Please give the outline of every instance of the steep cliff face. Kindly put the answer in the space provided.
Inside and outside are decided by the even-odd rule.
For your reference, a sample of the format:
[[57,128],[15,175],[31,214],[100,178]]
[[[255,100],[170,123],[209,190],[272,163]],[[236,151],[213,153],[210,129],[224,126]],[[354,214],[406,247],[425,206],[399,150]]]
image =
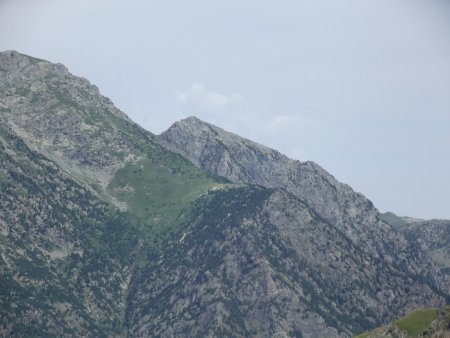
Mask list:
[[362,331],[389,321],[412,308],[442,305],[449,291],[439,262],[430,260],[421,241],[409,240],[410,235],[395,231],[382,221],[370,201],[335,179],[314,163],[293,161],[277,152],[192,118],[176,124],[159,138],[137,126],[86,80],[71,75],[64,67],[13,52],[0,53],[0,289],[0,334],[22,336],[28,331],[37,335],[78,336],[263,336],[339,337]]

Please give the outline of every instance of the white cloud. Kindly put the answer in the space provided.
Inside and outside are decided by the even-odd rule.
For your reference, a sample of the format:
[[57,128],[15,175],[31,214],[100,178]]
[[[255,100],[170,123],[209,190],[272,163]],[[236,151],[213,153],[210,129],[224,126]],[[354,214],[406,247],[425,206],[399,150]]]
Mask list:
[[248,105],[244,96],[237,94],[227,95],[208,89],[205,85],[195,82],[186,90],[176,90],[176,98],[182,109],[198,113],[206,112],[213,113],[228,111],[229,112],[241,110]]
[[260,129],[258,132],[263,135],[264,139],[271,140],[271,147],[283,150],[285,154],[294,159],[305,160],[309,160],[309,150],[316,144],[322,140],[325,134],[327,129],[325,125],[312,117],[299,113],[288,115],[272,115],[260,121]]

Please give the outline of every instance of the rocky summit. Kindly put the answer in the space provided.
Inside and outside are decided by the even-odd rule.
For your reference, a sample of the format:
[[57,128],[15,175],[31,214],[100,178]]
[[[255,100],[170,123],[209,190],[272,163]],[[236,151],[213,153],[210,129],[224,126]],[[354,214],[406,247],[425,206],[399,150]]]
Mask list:
[[402,227],[394,226],[361,194],[354,191],[313,162],[300,162],[193,117],[177,122],[162,135],[154,135],[133,122],[85,79],[73,75],[63,66],[7,50],[0,56],[0,336],[25,337],[150,337],[347,337],[385,325],[408,312],[420,308],[442,308],[450,301],[449,276],[449,221],[402,221]]

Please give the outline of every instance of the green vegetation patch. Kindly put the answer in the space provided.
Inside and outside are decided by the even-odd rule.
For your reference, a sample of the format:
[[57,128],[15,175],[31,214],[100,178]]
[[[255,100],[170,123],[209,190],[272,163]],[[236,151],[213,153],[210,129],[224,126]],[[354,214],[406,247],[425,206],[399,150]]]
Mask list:
[[378,328],[371,331],[367,332],[364,333],[354,337],[355,338],[369,338],[374,336],[381,331],[382,331],[386,328],[384,327],[382,328]]
[[174,223],[182,211],[197,198],[209,190],[215,188],[220,188],[223,184],[218,183],[214,180],[195,173],[185,171],[180,168],[178,170],[153,161],[150,159],[144,159],[134,163],[130,163],[118,171],[109,186],[110,192],[118,199],[126,203],[129,210],[138,217],[141,222],[147,225],[155,225],[154,229],[157,233],[168,230],[173,227]]
[[395,229],[399,229],[407,225],[408,224],[408,220],[404,217],[400,217],[395,214],[391,212],[381,213],[380,217],[383,221],[391,226]]
[[407,334],[413,337],[417,336],[421,333],[436,319],[438,314],[438,309],[422,309],[414,311],[408,314],[395,322],[394,325],[400,329],[407,332]]

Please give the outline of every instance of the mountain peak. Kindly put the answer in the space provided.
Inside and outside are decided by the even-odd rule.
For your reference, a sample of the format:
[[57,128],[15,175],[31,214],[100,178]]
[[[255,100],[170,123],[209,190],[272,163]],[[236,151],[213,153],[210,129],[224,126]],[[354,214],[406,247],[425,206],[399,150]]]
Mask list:
[[39,66],[35,66],[39,63],[44,63],[45,61],[38,59],[32,57],[18,52],[14,50],[7,50],[0,53],[0,77],[2,81],[6,80],[11,79],[12,75],[21,75],[20,73],[25,69],[27,69],[27,73],[22,75],[26,75],[28,77],[32,76],[33,72],[40,68]]
[[22,54],[15,50],[7,50],[0,52],[0,56],[1,55],[12,57],[16,57],[20,55],[22,55]]
[[197,123],[201,123],[205,124],[206,122],[203,121],[197,117],[193,115],[191,116],[189,116],[181,120],[180,122]]
[[217,128],[217,127],[209,123],[202,120],[195,116],[189,116],[173,123],[169,128],[169,130],[180,129],[194,131],[192,130],[201,129],[205,130],[210,129]]
[[20,52],[16,50],[5,50],[0,52],[0,56],[7,58],[20,58],[37,59],[26,54]]
[[51,64],[51,62],[41,59],[28,55],[29,54],[22,53],[16,50],[5,50],[1,52],[0,53],[0,58],[7,59],[7,58],[12,59],[19,59],[32,61],[36,61],[44,63]]
[[189,129],[202,127],[213,128],[219,128],[212,124],[204,121],[197,117],[193,115],[182,119],[173,123],[169,129],[180,128],[191,128]]
[[210,138],[220,141],[225,144],[233,145],[233,148],[238,148],[242,146],[249,146],[253,149],[258,149],[259,152],[264,153],[271,153],[266,155],[273,157],[273,156],[277,157],[284,156],[278,151],[265,146],[223,129],[213,124],[204,121],[195,116],[190,116],[188,117],[176,122],[167,130],[160,135],[160,139],[163,141],[172,134],[175,134],[179,137],[185,137],[193,141],[199,138],[203,139]]

